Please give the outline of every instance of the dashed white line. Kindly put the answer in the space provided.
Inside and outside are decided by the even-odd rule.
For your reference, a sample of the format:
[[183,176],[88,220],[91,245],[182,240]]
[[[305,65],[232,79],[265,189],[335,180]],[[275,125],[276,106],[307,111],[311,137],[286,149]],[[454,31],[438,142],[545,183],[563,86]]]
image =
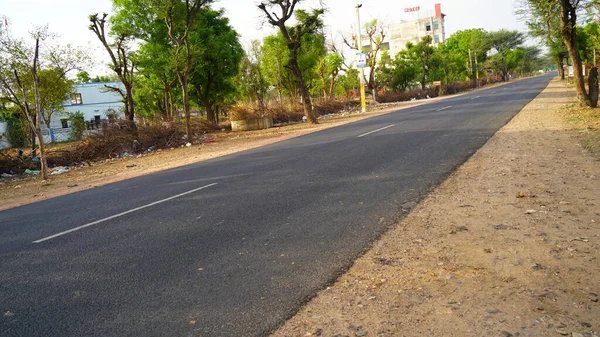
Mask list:
[[379,131],[386,130],[384,129],[390,128],[396,125],[394,124],[390,125],[389,125],[376,130],[371,131],[364,134],[358,136],[357,138],[359,138],[375,133]]
[[451,106],[448,106],[441,108],[435,111],[437,112],[447,109],[453,107]]
[[473,98],[470,99],[473,100],[480,98],[482,96],[477,96]]
[[145,205],[126,211],[104,218],[90,223],[67,230],[44,238],[32,242],[38,244],[39,243],[53,239],[85,228],[128,214],[146,208],[177,198],[199,191],[203,189],[217,185],[219,183],[213,183],[208,185],[204,186],[182,193]]

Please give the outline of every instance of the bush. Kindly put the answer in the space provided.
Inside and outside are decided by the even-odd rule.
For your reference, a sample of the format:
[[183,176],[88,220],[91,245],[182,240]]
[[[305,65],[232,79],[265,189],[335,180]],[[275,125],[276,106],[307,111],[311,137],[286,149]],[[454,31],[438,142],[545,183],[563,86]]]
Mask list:
[[10,117],[6,119],[7,123],[7,129],[6,133],[9,143],[10,141],[11,146],[16,148],[21,147],[25,147],[28,140],[28,136],[26,128],[26,124],[22,119],[14,117]]
[[84,119],[84,115],[82,112],[78,111],[73,113],[68,113],[68,119],[71,123],[71,134],[72,138],[76,140],[80,140],[83,138],[83,134],[86,129],[86,123]]

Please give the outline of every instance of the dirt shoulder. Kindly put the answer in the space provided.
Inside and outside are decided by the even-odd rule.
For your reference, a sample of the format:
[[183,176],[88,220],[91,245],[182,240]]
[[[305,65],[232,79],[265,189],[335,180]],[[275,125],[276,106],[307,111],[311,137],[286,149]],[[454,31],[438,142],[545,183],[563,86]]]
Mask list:
[[276,332],[273,336],[600,336],[600,251],[600,162],[581,147],[581,130],[564,119],[565,106],[574,102],[574,91],[555,79],[542,93],[406,217],[399,225],[388,232],[333,285],[322,291]]
[[[353,113],[337,114],[332,117],[320,119],[320,124],[312,125],[304,123],[250,132],[226,132],[209,134],[207,138],[213,138],[217,142],[161,151],[157,151],[141,157],[132,157],[96,163],[90,166],[76,168],[65,174],[52,176],[49,181],[44,181],[38,177],[8,181],[0,181],[0,210],[11,208],[123,180],[164,170],[194,163],[258,147],[329,128],[411,107],[466,94],[461,94],[411,102],[403,102],[392,104],[382,104],[371,107],[368,113]],[[500,83],[481,88],[484,89],[506,84]]]

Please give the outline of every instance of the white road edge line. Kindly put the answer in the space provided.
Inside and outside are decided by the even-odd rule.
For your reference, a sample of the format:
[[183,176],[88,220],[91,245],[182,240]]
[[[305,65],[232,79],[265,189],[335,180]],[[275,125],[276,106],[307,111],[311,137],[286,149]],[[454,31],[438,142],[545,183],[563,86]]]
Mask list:
[[393,125],[389,125],[385,127],[379,128],[381,129],[374,130],[372,131],[358,136],[357,138],[359,138],[372,134],[376,132],[381,131],[388,128],[395,126],[395,124],[391,124]]
[[437,112],[447,109],[453,107],[451,106],[448,106],[441,108],[435,111]]
[[473,98],[470,99],[473,100],[480,98],[482,96],[477,96]]
[[35,244],[50,240],[55,238],[61,236],[83,229],[109,220],[149,207],[183,196],[196,192],[203,189],[217,185],[219,183],[214,183],[182,193],[145,205],[114,215],[80,226],[46,237],[32,242]]

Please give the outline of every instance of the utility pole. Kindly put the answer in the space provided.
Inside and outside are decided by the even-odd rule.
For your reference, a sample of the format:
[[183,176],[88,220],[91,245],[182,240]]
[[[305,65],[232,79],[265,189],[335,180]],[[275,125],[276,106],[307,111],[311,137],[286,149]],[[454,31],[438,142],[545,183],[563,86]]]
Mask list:
[[[360,69],[360,84],[361,104],[362,112],[366,112],[365,88],[365,78],[364,69],[362,66]],[[356,4],[357,24],[358,29],[357,32],[357,41],[358,53],[362,53],[361,29],[360,16],[360,9],[362,6],[362,4]],[[373,71],[373,69],[370,70]]]
[[475,51],[474,54],[475,67],[476,85],[477,89],[479,86],[479,78],[478,67],[477,54]]

